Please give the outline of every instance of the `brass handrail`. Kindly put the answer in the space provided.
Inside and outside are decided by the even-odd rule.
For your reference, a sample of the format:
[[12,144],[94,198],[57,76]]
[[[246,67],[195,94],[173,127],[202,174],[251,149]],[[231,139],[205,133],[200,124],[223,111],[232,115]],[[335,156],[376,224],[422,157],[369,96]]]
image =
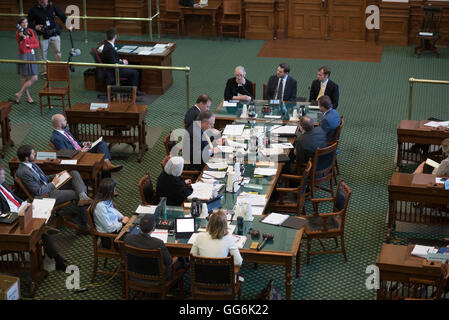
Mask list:
[[[157,12],[152,16],[151,1],[152,0],[148,0],[148,6],[149,16],[146,18],[124,17],[107,17],[87,16],[87,4],[86,0],[83,0],[83,16],[69,16],[72,18],[83,19],[84,31],[84,39],[85,43],[88,43],[87,28],[87,20],[104,20],[121,21],[119,20],[128,21],[143,21],[149,23],[149,31],[150,41],[153,41],[153,32],[152,23],[153,19],[157,18],[158,28],[158,38],[160,38],[160,23],[159,19],[160,15],[160,11],[159,0],[156,0],[156,8]],[[20,13],[16,14],[6,13],[0,13],[0,17],[17,17],[28,16],[23,11],[23,0],[19,0],[19,7]]]
[[82,66],[93,67],[114,68],[115,70],[116,85],[120,87],[119,68],[125,68],[153,70],[163,70],[184,71],[186,76],[186,106],[187,110],[190,108],[189,85],[190,66],[181,67],[159,66],[135,65],[111,64],[92,63],[82,62],[74,62],[52,61],[32,61],[18,60],[4,59],[0,59],[0,63],[8,63],[31,64],[40,64],[53,63],[66,64],[70,66]]
[[409,96],[408,115],[408,120],[411,120],[412,113],[413,97],[413,84],[416,83],[436,84],[442,84],[449,85],[449,81],[441,80],[418,79],[417,79],[416,79],[412,77],[410,78],[409,79]]

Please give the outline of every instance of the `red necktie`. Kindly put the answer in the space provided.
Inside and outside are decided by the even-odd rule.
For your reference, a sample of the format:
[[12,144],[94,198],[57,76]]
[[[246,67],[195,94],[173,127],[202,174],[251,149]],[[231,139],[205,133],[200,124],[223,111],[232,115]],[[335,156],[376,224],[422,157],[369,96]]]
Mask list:
[[14,203],[14,206],[15,204],[17,208],[20,208],[20,203],[13,198],[9,193],[10,192],[6,192],[6,191],[2,185],[0,189],[6,197],[13,203]]
[[81,148],[77,142],[65,131],[64,132],[64,133],[69,140],[75,148],[77,150],[81,150]]

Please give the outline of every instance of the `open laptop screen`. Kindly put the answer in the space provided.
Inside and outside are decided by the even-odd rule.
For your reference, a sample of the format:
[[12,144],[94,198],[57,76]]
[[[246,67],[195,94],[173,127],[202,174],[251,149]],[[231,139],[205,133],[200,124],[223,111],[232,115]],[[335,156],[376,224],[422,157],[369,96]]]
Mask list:
[[191,233],[195,232],[195,219],[193,218],[177,218],[176,221],[176,233]]

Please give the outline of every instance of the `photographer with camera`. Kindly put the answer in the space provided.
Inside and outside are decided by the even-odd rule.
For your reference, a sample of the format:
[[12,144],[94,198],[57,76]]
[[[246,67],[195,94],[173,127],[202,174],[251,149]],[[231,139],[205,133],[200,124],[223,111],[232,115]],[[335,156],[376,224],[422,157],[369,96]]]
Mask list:
[[[33,30],[28,28],[28,23],[27,18],[23,17],[18,21],[16,35],[16,39],[18,44],[19,52],[19,59],[26,61],[35,61],[35,54],[34,49],[40,48],[37,39]],[[20,91],[16,93],[16,99],[10,100],[16,103],[20,103],[21,97],[25,91],[30,104],[34,103],[33,99],[32,99],[30,94],[29,89],[33,83],[37,80],[38,70],[37,64],[18,64],[18,72],[21,76],[21,82],[22,86]],[[28,79],[26,78],[31,77]]]
[[[39,36],[40,52],[40,60],[47,60],[47,55],[49,44],[53,47],[55,60],[60,61],[61,59],[60,40],[61,26],[55,22],[55,17],[58,16],[65,25],[67,18],[63,11],[56,6],[51,1],[45,0],[38,0],[36,5],[31,8],[28,13],[28,20],[31,28],[34,28],[37,32]],[[45,77],[46,73],[45,65],[43,65],[42,76]],[[72,27],[68,27],[69,31],[72,31]]]

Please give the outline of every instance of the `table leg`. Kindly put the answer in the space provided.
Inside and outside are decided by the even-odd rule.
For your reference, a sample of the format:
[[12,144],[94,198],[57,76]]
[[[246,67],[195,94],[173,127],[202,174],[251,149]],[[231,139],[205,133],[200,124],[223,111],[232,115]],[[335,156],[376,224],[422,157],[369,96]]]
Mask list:
[[216,26],[216,19],[215,12],[212,16],[212,25],[213,29],[214,39],[217,37]]
[[180,12],[181,28],[182,36],[185,36],[185,28],[184,15],[182,11]]
[[30,260],[31,268],[32,282],[30,288],[30,296],[34,298],[36,288],[41,279],[47,276],[48,272],[47,271],[43,269],[42,249],[42,248],[39,242],[34,249],[35,250],[30,251]]
[[300,270],[301,256],[301,245],[300,245],[297,252],[296,257],[296,278],[298,278],[300,274]]
[[291,298],[292,277],[292,262],[293,258],[292,256],[290,260],[289,258],[286,262],[285,269],[285,276],[286,282],[285,280],[286,294],[286,300],[290,300]]
[[398,142],[397,155],[397,167],[400,168],[402,161],[402,148],[403,144],[400,142]]

